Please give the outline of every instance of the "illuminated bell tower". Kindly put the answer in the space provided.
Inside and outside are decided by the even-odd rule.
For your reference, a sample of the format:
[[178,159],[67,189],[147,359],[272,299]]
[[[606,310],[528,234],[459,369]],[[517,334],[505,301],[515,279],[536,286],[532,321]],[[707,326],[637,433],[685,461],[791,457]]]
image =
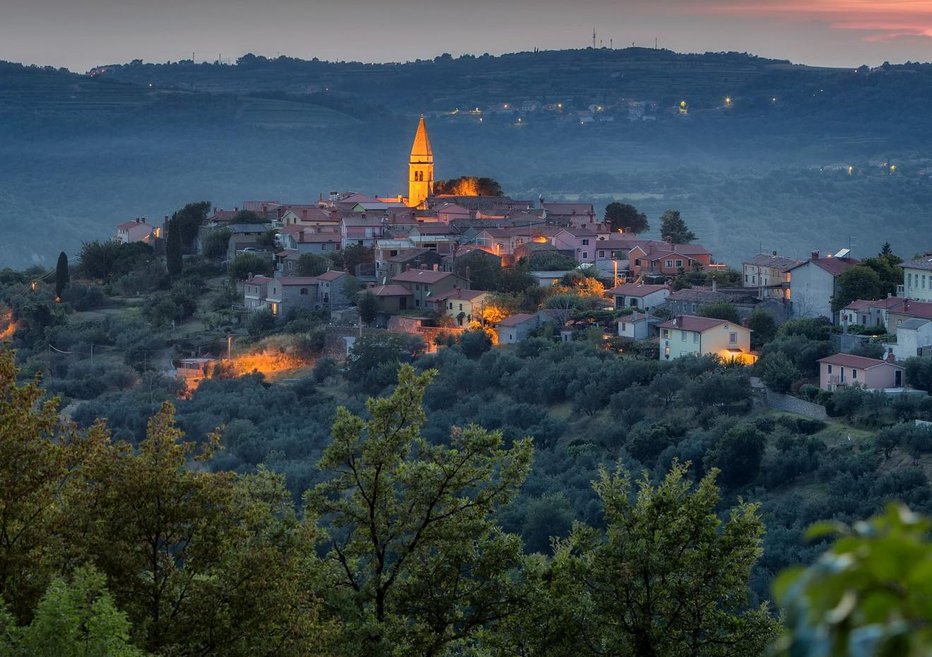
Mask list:
[[421,207],[429,196],[433,194],[434,184],[434,164],[432,150],[423,115],[421,115],[411,151],[409,163],[409,183],[408,206],[413,207]]

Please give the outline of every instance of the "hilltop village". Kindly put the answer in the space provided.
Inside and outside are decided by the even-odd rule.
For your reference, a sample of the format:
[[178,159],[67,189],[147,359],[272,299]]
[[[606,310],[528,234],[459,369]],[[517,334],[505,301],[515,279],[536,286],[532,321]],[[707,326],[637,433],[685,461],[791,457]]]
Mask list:
[[[451,181],[435,181],[433,150],[423,115],[419,120],[410,154],[407,194],[388,197],[338,191],[307,205],[255,200],[229,210],[210,208],[191,241],[191,254],[227,262],[238,280],[239,306],[245,314],[268,314],[276,323],[306,311],[327,311],[334,324],[422,336],[429,350],[469,330],[484,330],[495,345],[513,344],[542,332],[564,341],[578,339],[583,331],[603,331],[601,337],[620,351],[633,351],[666,361],[688,355],[714,355],[730,362],[753,365],[768,334],[789,319],[817,320],[842,330],[837,340],[838,352],[820,359],[818,385],[827,392],[846,385],[894,391],[905,391],[904,361],[932,353],[932,255],[904,261],[888,252],[860,262],[846,249],[798,260],[764,252],[731,270],[698,242],[675,210],[663,215],[660,240],[644,238],[647,220],[629,205],[613,204],[601,218],[589,203],[513,199],[502,194],[494,180],[466,177]],[[161,226],[139,218],[117,226],[116,243],[143,242],[163,249],[162,238],[171,230],[168,216]],[[355,333],[346,332],[344,357],[352,348]]]

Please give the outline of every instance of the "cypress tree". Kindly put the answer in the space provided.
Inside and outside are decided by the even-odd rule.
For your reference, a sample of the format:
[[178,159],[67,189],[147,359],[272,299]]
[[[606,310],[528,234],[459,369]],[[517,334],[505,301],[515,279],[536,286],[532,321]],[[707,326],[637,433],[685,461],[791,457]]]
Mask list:
[[56,297],[60,299],[63,292],[70,280],[68,259],[65,252],[61,252],[58,258],[56,269],[55,282],[55,289]]
[[181,234],[178,226],[176,217],[174,215],[167,225],[166,246],[166,266],[169,276],[174,277],[181,274],[183,268]]

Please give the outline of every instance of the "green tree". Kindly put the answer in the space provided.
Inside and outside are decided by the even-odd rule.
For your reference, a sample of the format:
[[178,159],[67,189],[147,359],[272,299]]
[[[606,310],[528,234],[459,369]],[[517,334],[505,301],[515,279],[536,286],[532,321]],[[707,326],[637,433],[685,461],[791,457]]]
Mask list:
[[378,299],[370,290],[364,290],[359,294],[357,302],[357,309],[361,321],[367,325],[371,325],[376,319],[379,309]]
[[775,337],[777,329],[775,321],[771,314],[761,309],[755,309],[750,314],[748,318],[748,328],[752,331],[751,338],[751,345],[753,349],[758,349],[765,344],[769,342]]
[[182,245],[182,233],[180,225],[174,216],[168,223],[167,227],[166,244],[166,268],[170,277],[174,278],[180,275],[183,268]]
[[272,274],[274,270],[274,263],[269,257],[260,255],[255,253],[241,253],[228,263],[227,268],[228,275],[234,280],[246,280],[250,274],[257,275],[264,275],[268,276]]
[[459,344],[460,349],[466,357],[475,360],[491,349],[492,345],[491,338],[485,330],[480,328],[463,332],[460,337]]
[[504,196],[501,186],[496,180],[486,177],[462,176],[458,178],[447,180],[439,180],[435,182],[434,189],[434,194],[443,195],[493,196],[498,197]]
[[105,577],[92,567],[78,568],[69,582],[61,578],[54,579],[38,604],[32,622],[20,631],[13,654],[29,657],[143,657],[144,653],[129,642],[130,623],[125,614],[117,608],[105,585]]
[[717,513],[719,495],[713,471],[694,487],[688,482],[686,465],[675,463],[661,483],[653,485],[646,474],[638,483],[636,498],[631,498],[632,480],[624,470],[611,475],[603,470],[595,487],[604,508],[606,529],[600,530],[579,526],[558,546],[553,567],[557,586],[567,592],[562,605],[574,610],[572,620],[578,634],[575,651],[588,655],[659,657],[686,655],[697,657],[758,657],[775,637],[779,625],[765,606],[747,609],[747,591],[751,568],[760,555],[764,529],[755,504],[742,503],[731,510],[724,524]]
[[360,245],[351,245],[341,251],[342,255],[342,265],[345,270],[351,274],[358,275],[358,270],[361,265],[369,264],[370,265],[374,264],[374,249]]
[[688,244],[696,239],[696,235],[690,230],[685,222],[682,218],[678,210],[666,210],[661,217],[661,238],[665,241],[677,244]]
[[192,249],[200,228],[202,224],[206,221],[211,204],[205,201],[187,204],[173,215],[172,221],[175,225],[179,233],[180,243],[183,252],[190,252]]
[[240,210],[235,214],[231,223],[236,224],[264,224],[269,223],[267,218],[253,211],[247,210]]
[[417,373],[408,365],[398,372],[398,384],[391,396],[367,401],[368,421],[340,407],[332,429],[332,439],[320,461],[328,479],[316,488],[309,502],[313,512],[332,520],[327,554],[339,576],[332,603],[347,621],[343,646],[349,655],[413,654],[430,656],[467,648],[481,630],[491,631],[496,621],[520,609],[523,590],[514,575],[522,560],[521,540],[500,530],[493,519],[496,512],[516,495],[530,468],[532,449],[529,438],[505,448],[501,432],[490,432],[475,426],[452,429],[449,445],[432,445],[420,434],[425,418],[421,400],[434,372]]
[[318,631],[312,579],[321,573],[307,552],[307,544],[316,540],[312,524],[299,522],[281,477],[265,471],[243,477],[191,467],[191,460],[202,461],[210,456],[219,438],[214,435],[198,455],[175,424],[174,408],[167,402],[149,422],[146,436],[137,449],[100,434],[82,446],[85,454],[79,476],[68,490],[65,530],[76,559],[93,562],[107,577],[120,607],[130,616],[136,643],[153,652],[168,654],[237,655],[308,654]]
[[905,369],[906,379],[909,385],[913,387],[927,392],[932,393],[932,358],[928,357],[911,357],[905,361]]
[[777,654],[788,657],[799,655],[861,655],[877,657],[915,657],[932,654],[932,577],[928,574],[932,557],[931,522],[900,505],[892,503],[883,514],[850,527],[837,523],[820,523],[809,529],[809,539],[838,538],[811,566],[790,568],[780,574],[774,585],[775,598],[784,610],[787,630],[777,646]]
[[605,212],[604,219],[609,225],[612,231],[622,231],[626,233],[633,233],[638,234],[649,230],[649,225],[647,217],[643,212],[639,212],[633,205],[617,202],[612,202],[607,205]]
[[704,465],[708,471],[715,467],[721,471],[721,482],[730,487],[741,486],[752,482],[759,473],[767,437],[752,424],[740,424],[731,428],[717,441],[704,460]]
[[526,266],[531,271],[571,271],[577,268],[579,263],[571,257],[554,250],[533,252],[527,259]]
[[331,265],[331,261],[327,258],[318,254],[310,253],[304,253],[297,258],[296,265],[296,273],[300,276],[306,276],[311,277],[320,275],[328,271]]
[[456,258],[453,271],[458,275],[470,281],[470,288],[480,290],[497,290],[501,283],[501,268],[500,259],[481,251],[473,251]]
[[229,228],[221,228],[210,231],[204,238],[202,250],[205,257],[217,260],[226,256],[229,244],[229,240],[233,233]]
[[801,378],[802,374],[793,361],[782,351],[764,355],[759,362],[758,367],[761,373],[761,379],[767,387],[776,392],[785,394],[790,391],[792,385]]
[[69,268],[67,255],[62,251],[59,256],[57,262],[55,280],[55,296],[60,299],[70,280]]
[[837,294],[832,298],[832,312],[837,312],[853,301],[860,299],[869,300],[879,299],[884,296],[883,287],[880,277],[874,269],[863,265],[858,265],[849,269],[838,276],[836,283]]
[[718,301],[701,305],[698,310],[698,315],[700,316],[725,320],[737,324],[740,320],[737,310],[734,305],[727,301]]
[[61,517],[58,494],[73,464],[73,451],[62,431],[56,399],[49,399],[36,381],[18,385],[13,351],[4,348],[0,353],[0,511],[0,596],[18,618],[26,618],[55,570],[58,554],[54,534]]

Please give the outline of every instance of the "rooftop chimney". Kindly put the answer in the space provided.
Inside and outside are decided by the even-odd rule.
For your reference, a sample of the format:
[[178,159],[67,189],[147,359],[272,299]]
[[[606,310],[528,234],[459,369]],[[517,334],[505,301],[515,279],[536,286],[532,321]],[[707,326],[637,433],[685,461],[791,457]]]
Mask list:
[[896,359],[895,355],[891,347],[888,351],[886,359],[887,362],[893,363],[897,360]]
[[816,260],[819,259],[820,252],[816,250],[811,252],[811,258],[812,260]]

